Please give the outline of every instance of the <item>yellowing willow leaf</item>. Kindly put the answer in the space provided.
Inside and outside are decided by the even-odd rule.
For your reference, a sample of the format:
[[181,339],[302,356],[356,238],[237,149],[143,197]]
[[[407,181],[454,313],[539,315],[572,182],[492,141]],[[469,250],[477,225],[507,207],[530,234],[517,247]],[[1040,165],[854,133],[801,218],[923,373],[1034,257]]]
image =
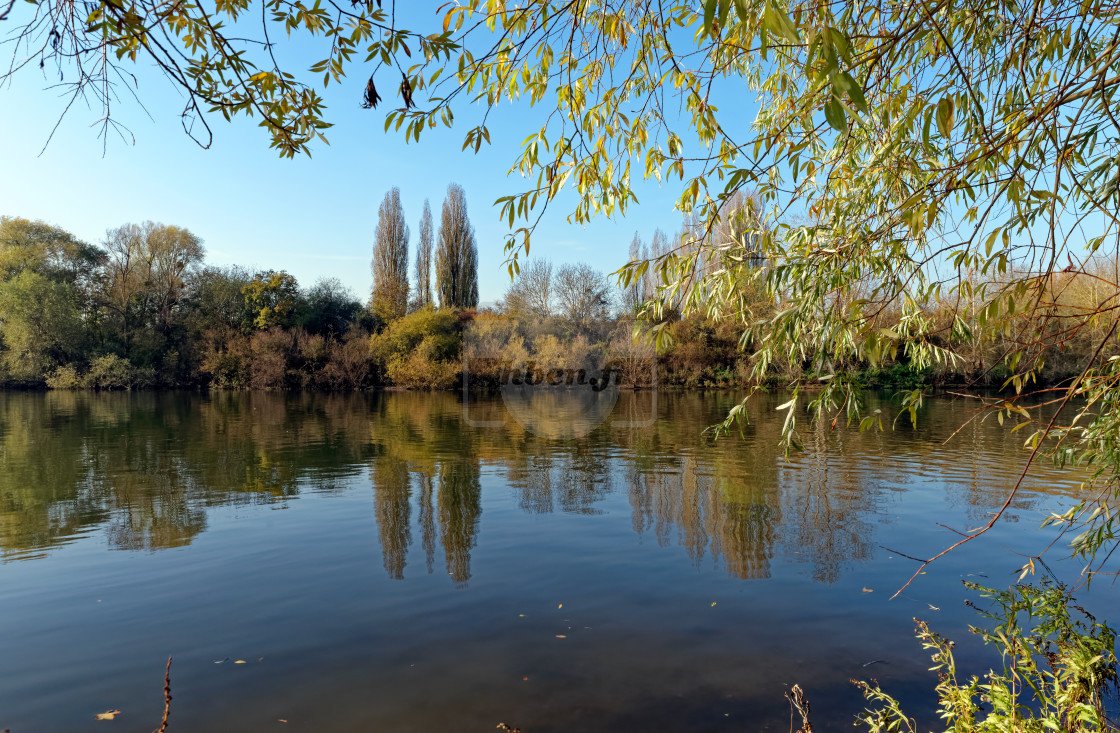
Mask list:
[[954,123],[955,106],[952,97],[946,96],[941,99],[938,104],[936,116],[938,129],[942,136],[949,137],[951,131]]

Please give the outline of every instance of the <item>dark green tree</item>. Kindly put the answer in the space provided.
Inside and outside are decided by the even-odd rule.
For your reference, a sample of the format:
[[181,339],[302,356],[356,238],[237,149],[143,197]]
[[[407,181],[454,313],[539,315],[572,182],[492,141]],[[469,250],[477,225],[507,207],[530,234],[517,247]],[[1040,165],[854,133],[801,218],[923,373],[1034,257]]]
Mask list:
[[325,278],[319,280],[306,292],[306,303],[307,313],[304,326],[310,333],[339,337],[347,331],[362,309],[362,305],[338,278]]

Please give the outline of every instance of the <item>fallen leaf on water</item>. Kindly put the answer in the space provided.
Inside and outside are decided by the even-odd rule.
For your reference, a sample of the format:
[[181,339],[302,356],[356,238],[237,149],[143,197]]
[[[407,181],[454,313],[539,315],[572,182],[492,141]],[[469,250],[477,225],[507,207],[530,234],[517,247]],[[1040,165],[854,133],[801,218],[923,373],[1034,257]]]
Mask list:
[[717,605],[717,602],[713,602],[710,604],[712,608],[713,607]]
[[248,663],[244,660],[236,660],[235,659],[234,664],[245,664]]
[[278,722],[282,723],[286,723],[289,721],[286,719],[278,719]]
[[862,591],[866,593],[870,593],[874,592],[873,589],[868,588],[863,586]]
[[927,604],[931,610],[939,611],[941,610],[940,608],[928,603]]
[[117,715],[121,714],[121,710],[110,710],[103,713],[100,713],[95,716],[95,720],[101,721],[104,720],[113,720]]
[[528,676],[524,676],[523,679],[523,681],[528,681],[529,679],[529,677]]
[[556,638],[561,639],[567,638],[566,635],[560,634],[562,635],[556,635]]
[[563,603],[561,603],[558,605],[558,609],[562,609],[563,607]]

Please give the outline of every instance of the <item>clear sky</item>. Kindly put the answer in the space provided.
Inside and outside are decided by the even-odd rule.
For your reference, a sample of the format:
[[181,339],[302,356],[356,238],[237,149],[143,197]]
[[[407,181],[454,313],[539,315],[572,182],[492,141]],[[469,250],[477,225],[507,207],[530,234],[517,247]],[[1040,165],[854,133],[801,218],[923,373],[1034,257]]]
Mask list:
[[[458,114],[462,127],[431,131],[418,143],[405,144],[400,134],[383,133],[385,103],[376,111],[361,110],[358,103],[369,69],[359,62],[341,87],[332,84],[327,90],[330,146],[317,145],[312,158],[280,159],[268,146],[269,138],[253,119],[210,117],[215,139],[210,150],[203,150],[183,133],[178,116],[184,101],[151,67],[138,68],[139,93],[152,118],[128,99],[113,108],[114,118],[131,128],[125,140],[111,133],[104,154],[95,122],[101,110],[74,106],[43,151],[66,101],[47,88],[58,80],[58,70],[29,69],[0,91],[0,214],[46,220],[90,242],[100,242],[107,228],[147,220],[185,226],[204,239],[208,263],[288,270],[306,287],[321,277],[337,277],[364,300],[371,286],[370,257],[378,206],[387,190],[397,185],[411,229],[410,256],[414,251],[423,201],[429,199],[437,227],[440,205],[450,182],[464,186],[479,246],[481,300],[485,303],[500,299],[508,283],[502,248],[508,228],[499,219],[493,200],[521,189],[520,175],[506,176],[519,142],[540,125],[541,113],[508,106],[490,120],[493,145],[476,154],[459,150],[473,115]],[[608,273],[626,262],[628,246],[636,229],[647,243],[658,226],[671,234],[678,230],[681,216],[672,206],[680,191],[651,182],[638,188],[640,202],[625,220],[597,219],[586,227],[566,223],[572,200],[556,202],[533,238],[532,254],[560,262],[586,261]],[[20,3],[13,14],[15,23],[26,4]]]

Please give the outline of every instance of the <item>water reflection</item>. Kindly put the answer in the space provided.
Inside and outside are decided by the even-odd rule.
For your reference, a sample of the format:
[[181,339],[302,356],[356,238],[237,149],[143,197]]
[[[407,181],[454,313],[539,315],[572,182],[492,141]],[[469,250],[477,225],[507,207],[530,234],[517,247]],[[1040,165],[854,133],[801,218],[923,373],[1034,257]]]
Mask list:
[[[256,394],[99,394],[53,393],[0,395],[0,558],[7,561],[33,558],[99,530],[113,549],[148,550],[185,546],[206,529],[210,508],[235,504],[289,501],[308,491],[332,492],[372,485],[374,518],[385,572],[393,579],[405,579],[414,544],[424,556],[422,572],[433,573],[441,567],[455,584],[468,583],[483,510],[483,472],[497,475],[523,513],[597,514],[616,493],[629,502],[634,532],[664,545],[681,545],[695,564],[714,563],[741,579],[768,578],[778,556],[806,566],[814,580],[832,584],[850,564],[873,557],[876,523],[901,493],[910,492],[965,507],[971,519],[981,520],[1001,502],[1021,463],[1016,447],[998,429],[975,422],[952,444],[940,442],[967,413],[964,404],[934,403],[918,429],[868,435],[824,426],[807,437],[806,452],[786,460],[776,446],[780,415],[769,409],[757,409],[743,435],[715,442],[700,433],[734,402],[728,395],[662,394],[657,403],[661,418],[647,427],[627,427],[608,421],[578,440],[553,440],[511,418],[500,400],[471,401],[469,422],[456,395],[403,393],[343,396]],[[618,414],[648,414],[648,394],[620,394]],[[1072,480],[1048,481],[1043,469],[1036,484],[1051,492],[1071,492]],[[1024,491],[1013,510],[1031,509],[1040,494]]]

